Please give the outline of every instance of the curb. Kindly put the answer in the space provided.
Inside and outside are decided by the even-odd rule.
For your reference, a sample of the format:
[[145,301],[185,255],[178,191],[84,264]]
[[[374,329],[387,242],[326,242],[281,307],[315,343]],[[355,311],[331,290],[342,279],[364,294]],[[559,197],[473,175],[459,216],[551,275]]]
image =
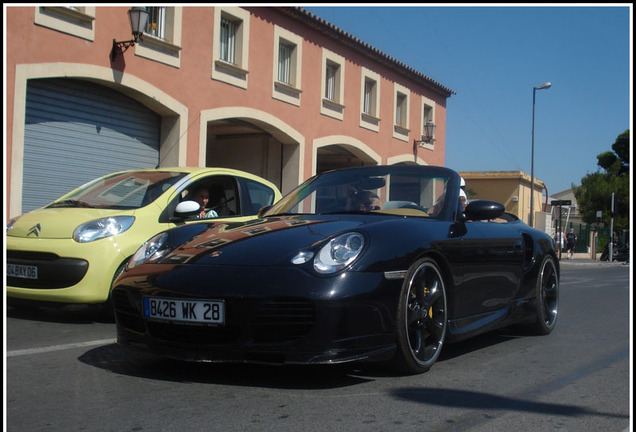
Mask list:
[[610,262],[606,261],[597,261],[589,259],[584,259],[576,260],[578,259],[571,260],[563,259],[559,261],[561,266],[603,266],[628,266],[631,264],[627,262],[617,261]]

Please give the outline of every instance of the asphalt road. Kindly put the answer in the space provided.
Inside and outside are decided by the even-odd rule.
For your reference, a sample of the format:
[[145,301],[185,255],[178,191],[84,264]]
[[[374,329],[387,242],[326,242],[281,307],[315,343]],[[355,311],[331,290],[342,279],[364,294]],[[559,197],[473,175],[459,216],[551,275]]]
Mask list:
[[114,344],[115,325],[103,312],[83,308],[49,309],[27,312],[8,309],[6,322],[5,381],[5,431],[179,431],[529,431],[597,431],[622,432],[630,429],[630,267],[618,264],[590,264],[562,261],[560,311],[557,326],[552,335],[541,337],[520,336],[506,331],[487,334],[464,342],[445,346],[437,364],[426,374],[408,377],[395,375],[379,365],[359,365],[315,367],[270,367],[247,365],[190,364],[156,358],[126,350]]

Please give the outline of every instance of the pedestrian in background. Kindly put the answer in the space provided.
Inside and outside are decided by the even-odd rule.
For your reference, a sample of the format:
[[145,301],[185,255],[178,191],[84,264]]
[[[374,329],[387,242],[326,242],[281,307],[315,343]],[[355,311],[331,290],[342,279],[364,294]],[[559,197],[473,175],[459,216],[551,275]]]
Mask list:
[[573,256],[577,238],[573,228],[570,228],[570,232],[566,235],[567,249],[567,259],[571,259],[570,260],[574,259]]
[[562,228],[555,236],[555,242],[557,246],[559,252],[560,252],[565,249],[565,239],[564,234]]

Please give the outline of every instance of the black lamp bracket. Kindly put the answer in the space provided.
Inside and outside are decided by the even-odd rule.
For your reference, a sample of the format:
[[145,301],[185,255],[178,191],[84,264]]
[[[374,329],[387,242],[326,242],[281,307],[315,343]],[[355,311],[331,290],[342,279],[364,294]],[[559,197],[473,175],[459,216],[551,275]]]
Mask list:
[[113,38],[113,43],[111,51],[111,60],[114,61],[118,55],[122,54],[129,48],[135,45],[137,41],[135,39],[127,41],[117,41]]
[[114,62],[117,56],[126,52],[130,47],[136,45],[134,44],[138,42],[141,37],[136,39],[132,39],[128,41],[117,42],[117,40],[113,39],[113,47],[110,51],[110,59]]

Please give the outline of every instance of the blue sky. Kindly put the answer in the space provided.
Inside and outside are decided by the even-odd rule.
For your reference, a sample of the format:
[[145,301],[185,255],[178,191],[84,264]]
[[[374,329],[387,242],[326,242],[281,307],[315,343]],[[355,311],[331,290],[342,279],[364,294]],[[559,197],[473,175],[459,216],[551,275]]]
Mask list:
[[532,88],[551,81],[552,88],[536,91],[534,171],[536,178],[545,182],[550,195],[580,184],[581,177],[598,170],[596,155],[610,149],[617,136],[631,127],[632,112],[631,5],[585,5],[575,6],[547,7],[533,6],[434,6],[422,5],[351,7],[337,6],[309,7],[305,9],[455,91],[447,102],[447,120],[445,165],[458,171],[531,171],[532,117]]

